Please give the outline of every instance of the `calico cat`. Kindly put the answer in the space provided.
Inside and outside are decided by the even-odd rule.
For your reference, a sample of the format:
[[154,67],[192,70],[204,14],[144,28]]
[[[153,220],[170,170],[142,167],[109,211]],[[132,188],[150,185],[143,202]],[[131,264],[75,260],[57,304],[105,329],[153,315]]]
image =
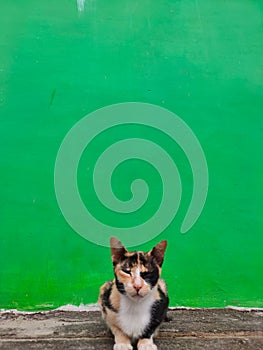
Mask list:
[[102,315],[114,336],[115,340],[114,350],[132,350],[134,343],[138,350],[158,350],[153,341],[153,335],[166,316],[169,301],[165,282],[160,277],[167,241],[162,241],[158,244],[150,251],[146,253],[140,251],[128,252],[121,242],[116,238],[111,238],[110,243],[115,280],[106,282],[100,289],[99,300],[98,302],[102,312]]

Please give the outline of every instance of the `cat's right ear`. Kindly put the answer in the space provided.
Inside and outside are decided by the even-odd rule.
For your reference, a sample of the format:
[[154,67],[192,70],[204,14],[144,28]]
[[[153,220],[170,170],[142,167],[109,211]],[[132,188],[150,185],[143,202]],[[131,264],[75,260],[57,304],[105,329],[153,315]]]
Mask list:
[[112,259],[113,265],[115,265],[119,262],[120,262],[122,258],[127,252],[127,250],[126,249],[118,239],[114,237],[111,237],[110,240],[111,255]]

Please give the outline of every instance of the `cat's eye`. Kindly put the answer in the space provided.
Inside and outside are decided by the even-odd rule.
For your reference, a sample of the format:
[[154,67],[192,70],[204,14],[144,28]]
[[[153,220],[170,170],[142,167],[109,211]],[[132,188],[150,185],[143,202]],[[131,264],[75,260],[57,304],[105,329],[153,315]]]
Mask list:
[[131,274],[131,270],[123,267],[121,269],[122,273],[123,272],[130,275]]
[[140,275],[143,279],[149,278],[151,276],[151,272],[147,271],[145,272],[141,272]]

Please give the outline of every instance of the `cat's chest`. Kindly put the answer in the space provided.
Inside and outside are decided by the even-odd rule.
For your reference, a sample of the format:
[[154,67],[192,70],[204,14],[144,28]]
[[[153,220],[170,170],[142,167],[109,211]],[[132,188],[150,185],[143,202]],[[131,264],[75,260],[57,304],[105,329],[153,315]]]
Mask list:
[[146,299],[139,302],[134,302],[130,300],[125,296],[122,296],[120,302],[120,306],[118,314],[118,321],[121,328],[129,337],[137,338],[142,335],[145,329],[150,322],[151,318],[151,312],[154,301],[153,297],[150,296]]

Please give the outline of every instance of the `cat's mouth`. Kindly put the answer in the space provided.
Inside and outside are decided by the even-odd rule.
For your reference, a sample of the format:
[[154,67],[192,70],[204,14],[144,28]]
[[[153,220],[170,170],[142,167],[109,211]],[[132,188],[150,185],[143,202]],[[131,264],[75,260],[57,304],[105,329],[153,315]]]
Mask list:
[[135,300],[139,300],[143,299],[144,296],[138,293],[137,293],[133,295],[132,294],[132,299]]

